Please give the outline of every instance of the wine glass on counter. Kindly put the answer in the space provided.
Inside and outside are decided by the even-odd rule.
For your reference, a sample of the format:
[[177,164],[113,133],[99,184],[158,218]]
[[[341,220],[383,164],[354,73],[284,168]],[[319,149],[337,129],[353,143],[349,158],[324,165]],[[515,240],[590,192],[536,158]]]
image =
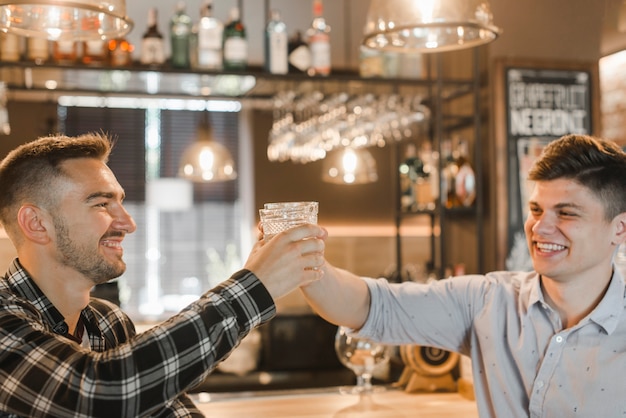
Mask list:
[[362,395],[384,390],[384,387],[372,385],[372,377],[376,368],[388,362],[390,358],[389,347],[384,344],[375,342],[365,338],[359,338],[350,334],[345,327],[339,327],[336,334],[335,341],[335,350],[340,361],[344,366],[352,370],[356,376],[356,385],[349,387],[341,387],[339,391],[343,394],[357,394]]

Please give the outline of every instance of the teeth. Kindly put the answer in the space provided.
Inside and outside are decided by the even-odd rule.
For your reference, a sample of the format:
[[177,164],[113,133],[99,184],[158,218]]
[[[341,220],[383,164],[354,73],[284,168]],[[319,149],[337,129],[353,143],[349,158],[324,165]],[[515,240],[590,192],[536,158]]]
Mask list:
[[540,250],[545,251],[559,251],[565,249],[566,247],[561,245],[546,243],[537,243],[536,245]]
[[104,241],[103,244],[104,246],[114,248],[119,248],[121,247],[121,243],[117,242],[109,241]]

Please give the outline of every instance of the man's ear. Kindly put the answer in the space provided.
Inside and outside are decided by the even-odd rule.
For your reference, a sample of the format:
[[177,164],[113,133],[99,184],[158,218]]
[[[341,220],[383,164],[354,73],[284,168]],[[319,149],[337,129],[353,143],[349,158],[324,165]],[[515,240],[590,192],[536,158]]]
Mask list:
[[619,214],[615,219],[615,230],[614,239],[611,243],[618,246],[626,241],[626,212]]
[[50,238],[44,211],[36,206],[28,204],[26,204],[19,209],[17,217],[18,224],[22,233],[26,239],[41,244],[45,244],[49,242]]

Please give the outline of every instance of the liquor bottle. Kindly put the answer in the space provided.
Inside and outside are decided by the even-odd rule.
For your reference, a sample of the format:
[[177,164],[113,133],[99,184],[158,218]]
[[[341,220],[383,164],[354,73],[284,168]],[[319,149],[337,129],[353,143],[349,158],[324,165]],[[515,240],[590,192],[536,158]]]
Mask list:
[[364,78],[377,77],[382,77],[384,73],[384,56],[382,52],[363,46],[360,46],[359,65],[359,75]]
[[419,153],[419,157],[423,163],[424,180],[428,185],[422,185],[422,192],[423,202],[426,206],[425,209],[434,209],[439,197],[439,156],[438,152],[432,149],[432,144],[429,140],[424,140],[421,145]]
[[460,204],[465,207],[468,207],[472,206],[476,198],[476,181],[475,172],[468,157],[468,143],[464,140],[459,140],[457,146],[456,165],[459,167],[455,179],[455,191],[456,197]]
[[155,7],[151,7],[148,12],[147,28],[142,37],[140,59],[141,64],[148,65],[162,65],[165,61],[164,41],[163,36],[158,27],[157,14],[157,10]]
[[75,64],[78,58],[78,43],[72,40],[59,40],[53,42],[53,59],[55,63],[64,65],[68,65]]
[[108,61],[108,44],[106,41],[99,39],[95,40],[91,40],[83,41],[83,48],[82,63],[86,65],[93,66],[100,66],[106,64]]
[[11,33],[0,33],[0,58],[2,61],[13,62],[18,62],[21,58],[21,45],[22,37],[18,35]]
[[462,206],[456,194],[456,187],[455,183],[457,174],[459,169],[457,162],[453,153],[453,147],[452,140],[448,139],[442,141],[441,146],[443,162],[441,184],[442,182],[441,197],[443,203],[446,208],[456,208]]
[[265,33],[265,70],[273,74],[286,74],[288,71],[288,38],[286,24],[282,21],[278,10],[272,10],[271,15],[271,20],[268,22]]
[[410,211],[414,209],[415,202],[414,184],[416,175],[415,168],[417,158],[415,145],[411,143],[406,145],[404,159],[400,164],[399,169],[401,206],[403,210]]
[[245,28],[240,19],[240,12],[238,7],[233,7],[230,12],[230,20],[224,29],[223,40],[223,65],[225,70],[244,70],[247,68],[248,54],[248,48]]
[[311,66],[308,72],[311,75],[317,75],[326,76],[330,74],[331,66],[330,34],[331,28],[326,22],[323,16],[323,7],[322,0],[313,0],[313,20],[310,27],[307,32],[307,40],[311,53]]
[[132,64],[132,53],[135,47],[125,38],[110,39],[108,43],[109,55],[109,62],[111,66],[119,67],[123,67],[128,66]]
[[427,146],[422,143],[422,145],[415,161],[414,168],[415,175],[413,183],[416,208],[419,210],[434,210],[436,203],[436,195],[433,191],[433,182],[430,177],[436,175],[430,161],[432,157],[426,154]]
[[0,81],[0,135],[10,135],[11,132],[11,128],[9,120],[7,105],[7,91],[5,83],[2,81]]
[[303,40],[301,31],[296,31],[292,37],[290,37],[288,44],[288,71],[291,73],[307,73],[311,65],[311,53],[308,44]]
[[26,59],[38,65],[42,64],[49,60],[50,56],[50,47],[49,42],[46,38],[34,37],[28,37],[27,40],[27,44]]
[[176,10],[170,21],[171,58],[171,63],[173,67],[180,68],[190,68],[190,39],[192,27],[192,20],[186,13],[186,5],[184,1],[179,0],[176,5]]
[[191,67],[197,69],[220,70],[222,67],[222,42],[224,27],[223,23],[218,19],[213,16],[213,0],[205,0],[200,11],[200,19],[197,24],[193,26],[190,49],[191,59]]

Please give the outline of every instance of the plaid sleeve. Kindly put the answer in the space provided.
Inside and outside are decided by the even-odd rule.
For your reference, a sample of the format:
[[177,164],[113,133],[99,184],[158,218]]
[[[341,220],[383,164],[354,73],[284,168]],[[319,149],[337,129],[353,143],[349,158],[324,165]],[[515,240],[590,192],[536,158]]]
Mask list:
[[[100,352],[86,350],[62,336],[55,334],[32,306],[10,294],[0,293],[0,411],[17,416],[94,417],[199,416],[186,396],[181,394],[201,382],[251,329],[271,319],[275,313],[275,306],[269,294],[260,281],[250,271],[242,270],[161,325],[131,338],[126,342]],[[116,327],[114,315],[101,315],[99,328]]]
[[162,409],[151,414],[151,418],[200,418],[205,416],[195,405],[187,395],[181,395],[170,404]]

